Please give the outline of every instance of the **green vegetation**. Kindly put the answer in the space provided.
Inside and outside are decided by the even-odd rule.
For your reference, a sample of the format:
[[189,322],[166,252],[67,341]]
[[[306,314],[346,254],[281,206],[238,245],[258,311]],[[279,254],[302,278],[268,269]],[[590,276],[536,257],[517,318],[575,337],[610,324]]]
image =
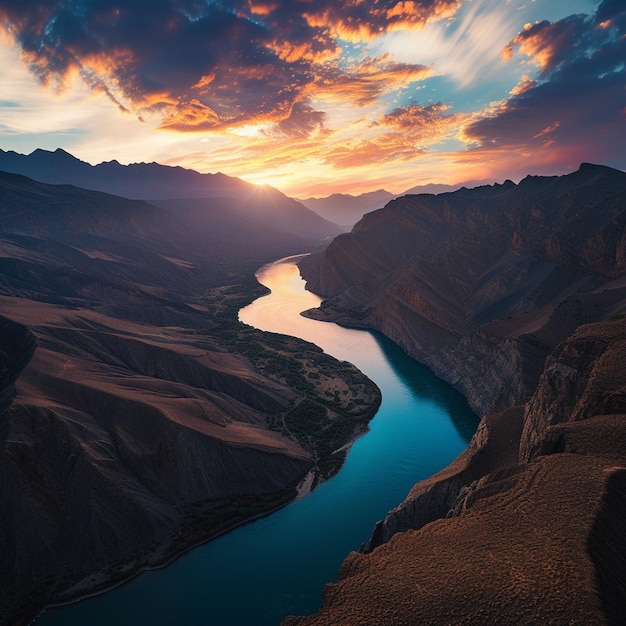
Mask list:
[[319,480],[327,479],[339,470],[345,458],[343,447],[367,429],[367,424],[380,404],[380,393],[376,386],[351,364],[339,361],[327,355],[315,345],[293,337],[259,331],[238,322],[237,315],[240,308],[268,291],[255,280],[254,273],[261,263],[230,265],[224,275],[228,282],[205,291],[203,303],[211,312],[208,317],[214,325],[210,332],[211,336],[219,338],[227,351],[246,355],[260,373],[296,391],[299,397],[289,411],[272,418],[269,427],[295,439],[316,458]]

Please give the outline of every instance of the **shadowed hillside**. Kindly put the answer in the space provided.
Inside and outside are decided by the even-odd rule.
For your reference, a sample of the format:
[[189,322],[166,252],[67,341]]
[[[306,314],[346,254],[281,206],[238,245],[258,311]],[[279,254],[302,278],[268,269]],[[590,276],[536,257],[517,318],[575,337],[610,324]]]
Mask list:
[[[314,476],[313,484],[336,473],[344,456],[333,453],[366,427],[380,400],[377,388],[352,366],[336,362],[310,343],[262,333],[237,323],[237,310],[263,291],[253,273],[263,263],[315,243],[312,238],[298,240],[257,220],[253,230],[230,230],[235,212],[241,220],[243,208],[223,205],[223,232],[201,214],[177,215],[147,203],[64,185],[46,185],[18,175],[0,173],[0,416],[0,560],[0,624],[25,623],[47,604],[72,599],[128,578],[141,569],[170,560],[189,547],[293,500],[304,477]],[[285,427],[306,409],[326,416],[325,436],[295,436]]]
[[39,149],[29,155],[0,151],[0,171],[22,175],[47,184],[66,184],[128,198],[154,201],[167,201],[167,207],[180,219],[185,219],[184,214],[190,207],[190,199],[195,199],[190,208],[195,209],[193,217],[197,217],[198,209],[202,209],[202,223],[205,229],[212,229],[214,222],[223,235],[225,225],[233,233],[247,226],[240,221],[249,218],[248,232],[258,231],[257,241],[281,235],[283,242],[287,236],[301,238],[310,242],[338,234],[341,230],[336,224],[326,220],[276,189],[266,185],[259,186],[222,174],[202,174],[193,170],[154,163],[141,163],[125,165],[112,161],[93,166],[78,159],[61,149],[51,152]]
[[435,476],[416,484],[404,501],[375,526],[371,539],[343,562],[338,583],[326,586],[322,609],[312,617],[288,618],[284,624],[304,626],[427,624],[622,624],[626,595],[622,577],[626,567],[624,471],[626,467],[626,381],[623,365],[626,354],[626,236],[626,174],[602,166],[584,165],[576,172],[564,177],[528,177],[518,185],[508,183],[436,196],[406,196],[365,217],[350,234],[338,237],[324,253],[301,264],[310,288],[329,297],[313,315],[350,325],[378,328],[467,394],[473,407],[485,414],[468,450]]

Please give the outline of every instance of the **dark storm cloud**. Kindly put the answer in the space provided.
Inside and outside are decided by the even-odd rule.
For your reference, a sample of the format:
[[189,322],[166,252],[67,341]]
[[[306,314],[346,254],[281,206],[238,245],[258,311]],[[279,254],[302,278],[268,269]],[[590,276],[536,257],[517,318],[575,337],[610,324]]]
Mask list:
[[[0,7],[0,19],[21,47],[25,60],[44,83],[61,89],[68,78],[78,72],[91,88],[105,92],[121,107],[141,113],[146,110],[166,111],[164,126],[180,130],[216,127],[253,120],[286,120],[291,114],[295,103],[310,94],[320,66],[336,57],[339,50],[338,39],[368,40],[389,29],[418,27],[430,18],[448,14],[457,8],[457,0],[379,1],[283,0],[137,0],[122,2],[111,0],[5,0]],[[335,72],[337,81],[350,82],[344,72]]]
[[466,129],[467,137],[478,142],[483,150],[493,151],[502,150],[536,151],[539,159],[548,150],[569,158],[572,163],[588,160],[626,164],[624,141],[626,134],[626,8],[622,2],[607,1],[600,4],[595,17],[573,16],[552,24],[543,22],[528,28],[513,41],[507,51],[512,52],[516,47],[542,68],[539,81],[529,81],[493,114],[474,123]]

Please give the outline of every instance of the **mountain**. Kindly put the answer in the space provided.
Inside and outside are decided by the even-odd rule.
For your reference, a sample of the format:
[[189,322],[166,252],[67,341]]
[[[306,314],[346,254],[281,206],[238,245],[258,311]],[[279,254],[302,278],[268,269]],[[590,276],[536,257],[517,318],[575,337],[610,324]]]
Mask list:
[[330,221],[345,226],[346,231],[357,223],[365,214],[377,209],[381,208],[394,198],[404,195],[427,194],[437,194],[455,191],[462,187],[471,188],[485,185],[487,181],[468,181],[454,185],[442,184],[429,184],[415,186],[401,194],[395,195],[383,189],[354,196],[349,194],[334,194],[321,198],[298,199],[304,206]]
[[437,195],[443,193],[447,193],[455,191],[463,187],[470,189],[480,186],[484,186],[495,183],[495,181],[479,180],[471,180],[452,185],[446,184],[434,183],[423,185],[417,185],[405,191],[402,195],[433,194]]
[[193,170],[150,163],[122,165],[116,161],[105,162],[94,166],[80,160],[60,148],[53,152],[39,149],[27,156],[10,151],[0,151],[0,171],[22,175],[41,182],[51,184],[67,184],[89,190],[93,190],[127,198],[156,202],[167,201],[168,209],[177,212],[177,203],[172,200],[181,199],[181,204],[187,204],[190,199],[203,199],[203,203],[197,203],[222,222],[227,219],[227,213],[233,207],[239,213],[232,228],[240,226],[240,215],[247,216],[253,221],[249,230],[270,228],[275,231],[297,236],[309,241],[322,239],[338,234],[341,230],[337,225],[326,220],[276,189],[269,186],[259,186],[222,174],[202,174]]
[[326,219],[335,223],[351,227],[366,213],[381,207],[396,196],[382,189],[374,192],[370,192],[355,196],[348,194],[335,194],[322,198],[308,198],[299,200],[303,205]]
[[0,173],[0,510],[0,625],[27,623],[46,605],[71,600],[123,581],[144,568],[168,562],[192,546],[292,500],[305,476],[320,481],[339,469],[344,455],[325,441],[323,449],[315,437],[294,437],[283,424],[302,415],[304,406],[325,415],[338,448],[365,429],[379,402],[378,389],[353,367],[335,361],[310,344],[278,335],[267,335],[237,323],[237,310],[263,291],[253,273],[263,263],[300,250],[305,241],[251,219],[244,225],[244,207],[199,207],[200,215],[168,211],[145,202],[65,185],[50,185],[10,173]]
[[300,264],[309,288],[326,298],[320,310],[309,312],[309,316],[381,331],[466,394],[471,407],[484,416],[468,450],[438,474],[414,486],[406,500],[377,524],[369,541],[342,564],[339,582],[326,588],[322,610],[308,618],[288,618],[285,625],[316,626],[353,622],[365,625],[491,623],[619,624],[626,604],[622,573],[626,570],[626,418],[624,359],[626,354],[626,173],[606,167],[584,163],[579,170],[565,176],[524,178],[517,186],[513,182],[437,195],[404,196],[367,215],[349,233],[337,237],[326,250]]

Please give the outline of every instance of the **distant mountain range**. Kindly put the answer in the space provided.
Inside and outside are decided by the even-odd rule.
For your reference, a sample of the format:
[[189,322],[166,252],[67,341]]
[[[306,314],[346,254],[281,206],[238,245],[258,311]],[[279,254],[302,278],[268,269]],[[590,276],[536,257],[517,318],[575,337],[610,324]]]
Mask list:
[[342,229],[271,186],[259,186],[222,174],[202,174],[190,169],[166,166],[155,163],[122,165],[115,160],[94,165],[82,161],[60,148],[53,152],[39,149],[28,155],[0,150],[0,171],[26,176],[42,183],[74,185],[83,189],[98,191],[126,198],[144,200],[163,206],[181,218],[190,217],[199,220],[199,228],[209,233],[215,226],[215,234],[234,241],[241,239],[261,242],[266,238],[273,240],[297,237],[306,242],[300,250],[305,252],[310,244],[338,234]]
[[79,159],[60,148],[54,151],[38,149],[27,155],[0,150],[0,170],[27,176],[41,182],[53,184],[70,184],[86,189],[101,191],[128,198],[148,200],[181,198],[240,197],[252,192],[256,186],[237,178],[220,173],[212,174],[202,174],[194,170],[167,166],[156,163],[138,163],[123,165],[115,160],[92,165]]
[[154,162],[123,165],[116,160],[91,165],[60,148],[54,151],[38,149],[27,155],[0,150],[0,171],[22,175],[48,184],[69,184],[85,189],[99,191],[131,199],[146,200],[175,212],[184,211],[197,218],[205,211],[213,211],[213,217],[203,216],[202,221],[216,220],[225,236],[229,229],[224,211],[233,211],[232,234],[238,228],[248,229],[260,233],[269,228],[276,234],[284,232],[306,239],[322,239],[350,229],[365,214],[382,207],[396,197],[413,194],[437,194],[454,191],[464,186],[469,188],[486,184],[492,181],[468,181],[454,185],[430,184],[415,186],[397,195],[383,189],[358,195],[336,194],[320,198],[290,198],[277,189],[267,185],[259,186],[222,173],[204,174],[190,169],[162,165]]
[[355,224],[364,214],[381,207],[397,196],[381,188],[380,190],[359,195],[342,194],[338,193],[322,198],[308,198],[299,200],[303,205],[326,219],[347,227]]
[[490,183],[494,181],[476,180],[451,185],[445,184],[435,184],[417,185],[397,195],[383,189],[358,195],[342,194],[338,193],[325,197],[318,198],[314,197],[299,200],[303,205],[328,220],[348,228],[353,226],[367,213],[383,207],[390,201],[403,195],[426,194],[438,194],[455,191],[463,187],[470,188]]

